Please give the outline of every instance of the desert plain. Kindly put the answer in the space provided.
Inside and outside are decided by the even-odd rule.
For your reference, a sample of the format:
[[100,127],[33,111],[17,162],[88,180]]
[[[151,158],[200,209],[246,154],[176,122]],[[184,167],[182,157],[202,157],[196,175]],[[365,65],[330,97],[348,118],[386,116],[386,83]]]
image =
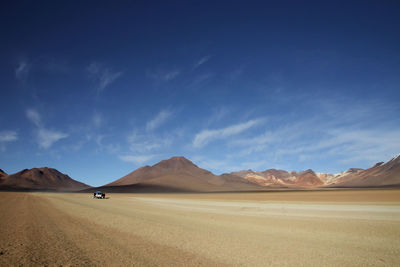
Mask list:
[[400,264],[400,189],[374,189],[370,190],[341,190],[235,193],[167,194],[109,194],[107,199],[93,199],[91,194],[77,193],[46,193],[0,192],[0,266],[170,266],[395,266]]

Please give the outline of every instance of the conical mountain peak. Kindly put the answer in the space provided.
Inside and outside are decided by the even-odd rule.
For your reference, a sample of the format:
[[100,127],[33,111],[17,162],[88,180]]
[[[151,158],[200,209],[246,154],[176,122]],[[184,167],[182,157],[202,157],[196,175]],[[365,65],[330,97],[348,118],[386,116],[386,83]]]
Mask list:
[[171,158],[166,160],[162,160],[162,161],[154,165],[153,167],[159,167],[169,169],[179,169],[183,168],[194,167],[199,168],[194,163],[184,157],[173,157]]

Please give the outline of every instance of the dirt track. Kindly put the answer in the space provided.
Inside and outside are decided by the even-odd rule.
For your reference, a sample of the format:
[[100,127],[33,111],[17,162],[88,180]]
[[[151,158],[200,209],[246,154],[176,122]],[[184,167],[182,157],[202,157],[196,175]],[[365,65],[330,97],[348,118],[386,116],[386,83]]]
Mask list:
[[262,266],[268,265],[283,266],[357,266],[396,266],[400,261],[400,190],[376,190],[372,191],[321,192],[298,192],[242,194],[181,194],[155,195],[113,194],[109,200],[95,200],[85,194],[7,193],[0,193],[0,266],[17,265],[59,265],[170,266],[182,265],[209,266],[217,265]]

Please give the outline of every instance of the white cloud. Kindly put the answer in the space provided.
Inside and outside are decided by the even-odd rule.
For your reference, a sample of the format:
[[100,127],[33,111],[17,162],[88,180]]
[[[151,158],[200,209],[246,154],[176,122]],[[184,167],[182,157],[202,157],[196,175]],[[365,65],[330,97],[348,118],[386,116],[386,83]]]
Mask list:
[[115,154],[119,152],[121,148],[119,144],[115,143],[105,143],[105,139],[106,140],[110,138],[106,135],[102,134],[96,134],[90,138],[97,144],[98,150],[97,152],[104,151],[106,151],[111,154]]
[[228,108],[224,107],[219,107],[215,109],[214,109],[213,113],[208,122],[208,124],[213,124],[213,123],[221,121],[224,118],[229,114],[230,114],[230,110]]
[[[229,141],[230,147],[243,147],[234,154],[244,157],[256,157],[260,156],[267,157],[272,161],[279,162],[293,160],[303,163],[307,168],[312,167],[308,165],[307,161],[323,161],[328,159],[331,163],[327,168],[344,164],[357,164],[349,167],[366,167],[375,162],[384,160],[400,152],[400,125],[398,119],[388,119],[384,116],[390,116],[397,113],[396,108],[383,103],[351,103],[332,103],[320,100],[324,108],[319,108],[318,116],[312,117],[304,117],[300,116],[283,124],[277,118],[270,123],[270,127],[262,134],[246,138],[242,138]],[[310,106],[317,105],[311,102]],[[362,166],[358,164],[367,164]]]
[[98,74],[101,70],[101,66],[100,64],[96,62],[92,62],[87,68],[87,71],[91,74]]
[[176,70],[169,72],[164,74],[163,77],[164,80],[168,81],[173,79],[177,77],[180,73],[180,71]]
[[197,134],[196,135],[192,143],[194,147],[198,147],[196,148],[202,147],[206,145],[213,140],[225,138],[230,136],[235,135],[247,130],[252,127],[262,122],[262,119],[254,119],[256,120],[251,120],[246,122],[233,125],[230,126],[225,128],[220,129],[208,130],[209,129],[203,130]]
[[150,71],[147,73],[148,77],[158,82],[167,82],[176,78],[181,74],[180,70],[176,69],[171,70],[167,71],[162,70]]
[[69,136],[67,133],[64,133],[60,131],[50,130],[44,127],[40,114],[35,110],[33,109],[30,109],[26,110],[26,115],[29,120],[36,126],[36,140],[39,146],[40,147],[46,149],[50,148],[54,143]]
[[29,73],[30,69],[30,65],[25,61],[21,61],[18,65],[16,69],[15,70],[15,77],[19,80],[24,81],[27,77]]
[[[273,126],[273,122],[271,120],[270,127],[264,133],[254,136],[247,138],[242,138],[230,141],[230,145],[235,146],[241,146],[246,148],[240,152],[241,154],[246,155],[256,152],[264,151],[268,146],[274,146],[278,147],[279,152],[283,151],[283,148],[289,144],[293,144],[298,146],[303,144],[302,138],[309,139],[310,129],[314,127],[314,124],[319,124],[313,120],[303,120],[283,125],[277,126]],[[289,151],[295,151],[291,145]],[[317,130],[312,131],[317,133]]]
[[234,140],[232,143],[238,145],[242,145],[246,146],[250,145],[254,145],[258,146],[270,143],[276,141],[277,137],[276,134],[275,134],[270,131],[268,131],[263,134],[251,138]]
[[33,109],[29,109],[26,111],[26,115],[29,120],[34,124],[36,125],[34,126],[40,127],[41,125],[41,117],[39,113],[35,110]]
[[226,172],[230,172],[242,170],[242,167],[234,164],[228,160],[224,160],[214,159],[205,158],[202,156],[194,156],[192,159],[195,164],[201,168],[203,168],[213,172],[213,173],[218,175],[225,171]]
[[93,123],[96,128],[99,128],[103,123],[103,118],[101,114],[96,112],[95,112],[93,116]]
[[171,136],[167,136],[159,137],[155,135],[149,134],[141,134],[136,131],[133,131],[132,133],[128,135],[127,140],[131,151],[137,153],[145,153],[150,151],[159,150],[166,148],[170,146],[172,142],[172,138]]
[[101,92],[112,83],[122,75],[122,72],[114,72],[100,64],[96,62],[92,62],[87,68],[88,73],[89,73],[92,78],[98,85],[98,86],[97,90],[99,94]]
[[140,165],[145,163],[149,161],[150,160],[156,156],[154,155],[122,155],[118,157],[120,158],[119,159],[123,161],[132,163],[136,164],[140,164]]
[[107,144],[105,147],[105,148],[109,153],[114,154],[118,153],[120,150],[121,149],[119,144]]
[[198,61],[194,64],[193,69],[195,69],[207,62],[212,58],[210,57],[212,56],[209,55],[205,56]]
[[146,130],[149,131],[155,130],[155,129],[159,127],[163,124],[172,116],[172,112],[168,110],[162,110],[151,120],[147,122],[146,126]]
[[108,71],[110,70],[105,70],[101,76],[100,75],[99,82],[99,87],[100,91],[104,90],[107,86],[113,82],[122,75],[122,72],[113,72],[115,73]]
[[214,76],[215,78],[215,73],[207,72],[209,73],[204,73],[193,78],[186,86],[188,88],[194,90],[198,90],[204,87],[211,82]]
[[121,151],[119,158],[121,160],[138,164],[142,164],[155,157],[166,153],[170,153],[170,149],[171,145],[176,137],[181,132],[171,132],[165,135],[159,135],[153,132],[140,131],[137,129],[131,132],[127,137],[127,142],[129,151]]
[[342,157],[341,162],[355,162],[358,160],[382,161],[400,152],[400,129],[382,129],[378,130],[374,129],[356,129],[349,127],[345,128],[339,128],[331,131],[333,138],[327,140],[323,140],[311,149],[316,150],[321,148],[326,149],[329,155],[341,155]]
[[234,81],[241,77],[244,71],[244,67],[242,66],[239,67],[232,71],[227,75],[227,78],[232,81]]
[[64,138],[68,137],[68,134],[57,131],[48,130],[44,128],[39,128],[37,134],[37,141],[40,147],[46,149],[50,148],[54,143]]
[[131,132],[127,137],[128,150],[124,149],[124,151],[118,151],[118,158],[123,161],[132,163],[134,164],[143,165],[154,158],[159,156],[163,154],[165,155],[166,150],[170,147],[172,143],[174,138],[174,134],[165,135],[161,136],[151,132],[140,131],[136,129]]
[[1,131],[0,134],[0,143],[15,141],[18,139],[17,132],[15,131],[11,131],[7,130],[5,131]]

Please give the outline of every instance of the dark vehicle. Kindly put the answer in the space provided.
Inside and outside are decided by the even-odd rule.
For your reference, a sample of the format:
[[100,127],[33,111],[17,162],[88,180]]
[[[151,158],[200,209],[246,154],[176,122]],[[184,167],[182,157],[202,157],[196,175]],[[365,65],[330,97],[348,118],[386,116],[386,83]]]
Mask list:
[[103,193],[100,191],[96,191],[93,196],[93,198],[100,199],[105,199],[105,193]]

